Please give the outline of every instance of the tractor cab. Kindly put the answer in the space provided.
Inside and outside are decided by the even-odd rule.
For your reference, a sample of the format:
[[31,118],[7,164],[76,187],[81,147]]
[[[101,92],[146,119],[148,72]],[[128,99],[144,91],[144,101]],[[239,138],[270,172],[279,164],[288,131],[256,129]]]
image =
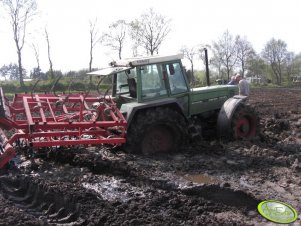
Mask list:
[[183,68],[181,62],[183,55],[179,54],[180,55],[166,56],[162,56],[138,58],[133,58],[122,61],[115,61],[110,63],[110,67],[98,71],[92,72],[90,74],[106,76],[104,75],[112,75],[113,88],[112,91],[112,96],[116,98],[117,105],[121,106],[123,104],[133,102],[142,103],[165,98],[180,94],[186,93],[186,95],[189,91],[188,81],[184,75]]

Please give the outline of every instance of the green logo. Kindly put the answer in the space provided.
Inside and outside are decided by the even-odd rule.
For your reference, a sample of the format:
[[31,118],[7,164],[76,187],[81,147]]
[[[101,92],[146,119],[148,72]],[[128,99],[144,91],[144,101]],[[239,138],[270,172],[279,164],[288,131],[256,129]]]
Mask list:
[[290,223],[296,221],[296,220],[298,216],[297,211],[291,206],[285,203],[273,200],[265,200],[267,201],[263,201],[258,204],[257,208],[260,214],[267,219],[274,222],[279,223]]

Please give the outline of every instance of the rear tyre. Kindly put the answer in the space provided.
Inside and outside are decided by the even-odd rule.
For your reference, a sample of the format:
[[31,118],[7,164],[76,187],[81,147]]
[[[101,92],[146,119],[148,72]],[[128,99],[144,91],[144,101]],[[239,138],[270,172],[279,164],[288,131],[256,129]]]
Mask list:
[[231,121],[231,126],[234,140],[235,139],[249,139],[253,138],[258,134],[259,128],[259,121],[256,112],[250,106],[242,104],[240,104],[235,111]]
[[144,111],[138,114],[135,120],[131,124],[127,136],[127,145],[130,152],[139,153],[149,155],[157,153],[161,153],[174,152],[179,150],[183,145],[186,141],[187,137],[187,128],[186,123],[184,118],[181,114],[174,110],[169,108],[155,108]]

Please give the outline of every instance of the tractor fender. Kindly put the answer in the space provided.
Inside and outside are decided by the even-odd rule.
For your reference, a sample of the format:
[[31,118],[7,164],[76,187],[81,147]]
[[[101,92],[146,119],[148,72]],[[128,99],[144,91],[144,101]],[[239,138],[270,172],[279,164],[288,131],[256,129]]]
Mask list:
[[240,104],[244,104],[246,102],[247,96],[236,95],[232,97],[228,99],[227,99],[220,110],[217,121],[217,132],[219,137],[227,136],[231,130],[231,121],[234,113],[237,108]]
[[168,107],[172,108],[176,111],[178,111],[187,121],[187,119],[184,113],[184,109],[183,107],[176,98],[164,98],[166,99],[151,101],[143,103],[138,103],[136,102],[123,104],[120,109],[120,110],[124,115],[126,112],[127,127],[129,128],[133,119],[135,115],[141,111],[153,108],[160,107]]

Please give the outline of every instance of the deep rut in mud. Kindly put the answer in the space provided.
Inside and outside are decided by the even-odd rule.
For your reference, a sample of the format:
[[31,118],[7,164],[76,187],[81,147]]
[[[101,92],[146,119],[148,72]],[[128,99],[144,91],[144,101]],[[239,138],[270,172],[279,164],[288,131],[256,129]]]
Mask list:
[[[43,165],[44,169],[38,169],[28,175],[5,175],[0,178],[1,184],[0,188],[2,196],[13,205],[44,224],[90,225],[141,225],[146,223],[155,225],[190,224],[195,223],[202,224],[217,223],[215,224],[241,222],[236,220],[215,218],[215,214],[226,212],[235,212],[237,208],[246,212],[255,211],[257,200],[243,192],[213,184],[205,184],[196,186],[184,180],[169,173],[156,172],[156,161],[149,160],[151,164],[145,163],[143,158],[130,157],[132,160],[119,158],[120,166],[124,166],[125,171],[115,170],[116,160],[108,162],[104,160],[105,156],[101,156],[102,161],[96,161],[99,156],[99,152],[94,153],[98,156],[93,158],[91,153],[86,159],[81,156],[81,162],[77,161],[76,155],[73,161],[66,165],[47,161],[42,164],[42,160],[38,164]],[[95,160],[91,168],[82,168],[78,165],[88,165],[91,159]],[[107,170],[101,173],[99,169],[109,167],[112,173],[106,174]],[[150,169],[150,172],[146,170],[142,171],[136,169],[144,168],[139,163]],[[33,166],[27,164],[28,170]]]
[[53,191],[48,187],[42,184],[36,184],[34,180],[28,176],[23,177],[18,176],[14,176],[6,177],[2,176],[0,179],[1,183],[1,190],[3,197],[14,204],[18,208],[29,214],[35,216],[39,219],[45,223],[67,224],[77,225],[81,225],[84,220],[79,218],[79,205],[75,200],[70,197],[66,196],[62,193],[58,193]]

